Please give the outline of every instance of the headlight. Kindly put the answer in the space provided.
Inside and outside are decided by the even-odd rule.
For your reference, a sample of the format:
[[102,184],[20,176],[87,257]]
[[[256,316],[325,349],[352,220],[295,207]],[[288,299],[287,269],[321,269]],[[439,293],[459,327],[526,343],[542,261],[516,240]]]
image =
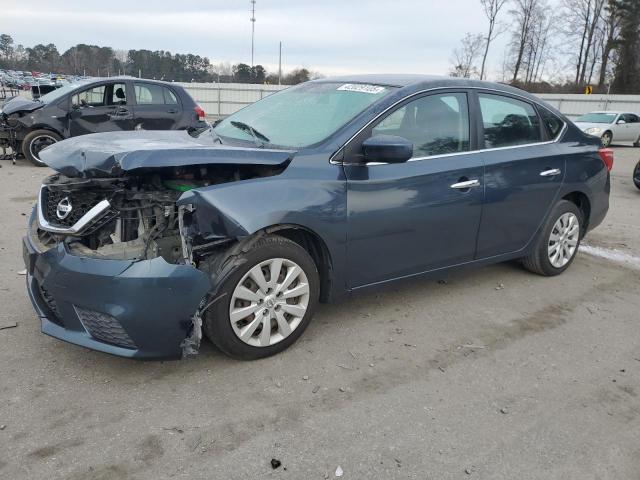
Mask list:
[[601,133],[602,131],[602,129],[598,127],[592,127],[584,130],[585,133],[590,134],[592,135]]

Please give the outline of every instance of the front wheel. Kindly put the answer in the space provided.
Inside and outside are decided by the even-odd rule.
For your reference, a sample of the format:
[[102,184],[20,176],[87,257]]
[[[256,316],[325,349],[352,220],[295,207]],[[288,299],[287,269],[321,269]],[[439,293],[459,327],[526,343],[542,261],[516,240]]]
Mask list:
[[48,130],[40,129],[28,133],[24,138],[22,142],[22,152],[24,156],[36,166],[46,166],[46,164],[40,160],[39,153],[45,148],[62,140],[62,137],[56,133]]
[[553,209],[542,231],[532,252],[522,260],[524,267],[531,272],[546,276],[555,276],[565,271],[573,261],[578,250],[580,243],[584,219],[581,210],[573,203],[562,199]]
[[611,144],[612,140],[612,133],[608,131],[602,134],[601,138],[602,144],[604,148],[608,148]]
[[[219,300],[212,305],[205,315],[203,327],[206,335],[220,350],[232,357],[244,360],[251,360],[270,356],[285,350],[300,337],[312,319],[319,298],[319,275],[315,263],[306,250],[294,242],[276,235],[268,235],[258,241],[247,251],[240,254],[232,259],[235,266],[217,292]],[[224,270],[223,265],[216,270]],[[211,272],[215,278],[217,272]]]

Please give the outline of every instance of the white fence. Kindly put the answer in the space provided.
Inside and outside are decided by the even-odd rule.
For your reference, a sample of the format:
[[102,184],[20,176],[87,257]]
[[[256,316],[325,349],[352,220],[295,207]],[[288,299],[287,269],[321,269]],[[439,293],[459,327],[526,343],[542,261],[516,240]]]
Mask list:
[[[229,115],[245,106],[286,87],[277,85],[242,84],[220,83],[180,83],[204,110],[211,120]],[[539,94],[538,96],[558,109],[563,113],[571,118],[591,111],[602,110],[619,110],[640,113],[640,95],[594,95],[572,94]]]
[[564,114],[571,118],[593,111],[605,110],[624,111],[640,114],[640,95],[617,95],[595,94],[591,95],[577,94],[538,94],[537,96],[541,98],[559,110]]
[[286,88],[286,86],[274,85],[248,84],[222,83],[177,83],[186,89],[189,94],[193,97],[197,104],[203,108],[208,118],[213,119],[227,116],[246,106],[259,100],[279,90]]

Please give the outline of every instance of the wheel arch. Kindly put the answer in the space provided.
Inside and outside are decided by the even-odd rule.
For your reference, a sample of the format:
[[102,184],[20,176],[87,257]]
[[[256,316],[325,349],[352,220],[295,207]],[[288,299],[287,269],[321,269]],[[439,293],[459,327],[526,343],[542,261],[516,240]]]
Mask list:
[[20,137],[18,137],[21,142],[27,135],[35,131],[40,130],[45,130],[60,136],[63,141],[66,138],[64,134],[58,130],[46,124],[37,124],[35,125],[31,125],[27,127],[25,126],[22,130]]
[[588,196],[583,192],[577,190],[566,194],[561,199],[569,201],[573,203],[579,208],[583,215],[584,223],[581,234],[581,237],[584,237],[588,229],[591,215],[591,202]]
[[323,302],[329,302],[331,298],[331,291],[333,283],[333,263],[331,255],[326,243],[319,234],[304,226],[296,224],[277,224],[262,229],[262,231],[268,234],[276,234],[286,238],[296,243],[306,250],[312,258],[317,266],[320,279],[320,300]]

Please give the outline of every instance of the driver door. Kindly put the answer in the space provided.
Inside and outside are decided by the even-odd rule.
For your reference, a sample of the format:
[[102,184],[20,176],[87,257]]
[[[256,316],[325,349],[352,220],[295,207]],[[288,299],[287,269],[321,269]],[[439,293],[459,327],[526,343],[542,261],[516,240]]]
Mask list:
[[[366,129],[345,150],[344,167],[347,181],[348,233],[348,281],[351,289],[472,261],[474,257],[484,195],[483,163],[478,153],[472,152],[476,144],[475,122],[471,121],[469,112],[470,96],[461,90],[444,93],[427,94],[402,104],[379,121]],[[362,141],[375,135],[396,135],[410,140],[414,146],[413,158],[404,163],[367,163],[362,155]]]
[[70,136],[74,136],[95,133],[114,131],[133,130],[133,113],[129,110],[128,99],[132,97],[125,82],[114,82],[96,85],[73,95],[71,99],[71,105],[69,127]]

